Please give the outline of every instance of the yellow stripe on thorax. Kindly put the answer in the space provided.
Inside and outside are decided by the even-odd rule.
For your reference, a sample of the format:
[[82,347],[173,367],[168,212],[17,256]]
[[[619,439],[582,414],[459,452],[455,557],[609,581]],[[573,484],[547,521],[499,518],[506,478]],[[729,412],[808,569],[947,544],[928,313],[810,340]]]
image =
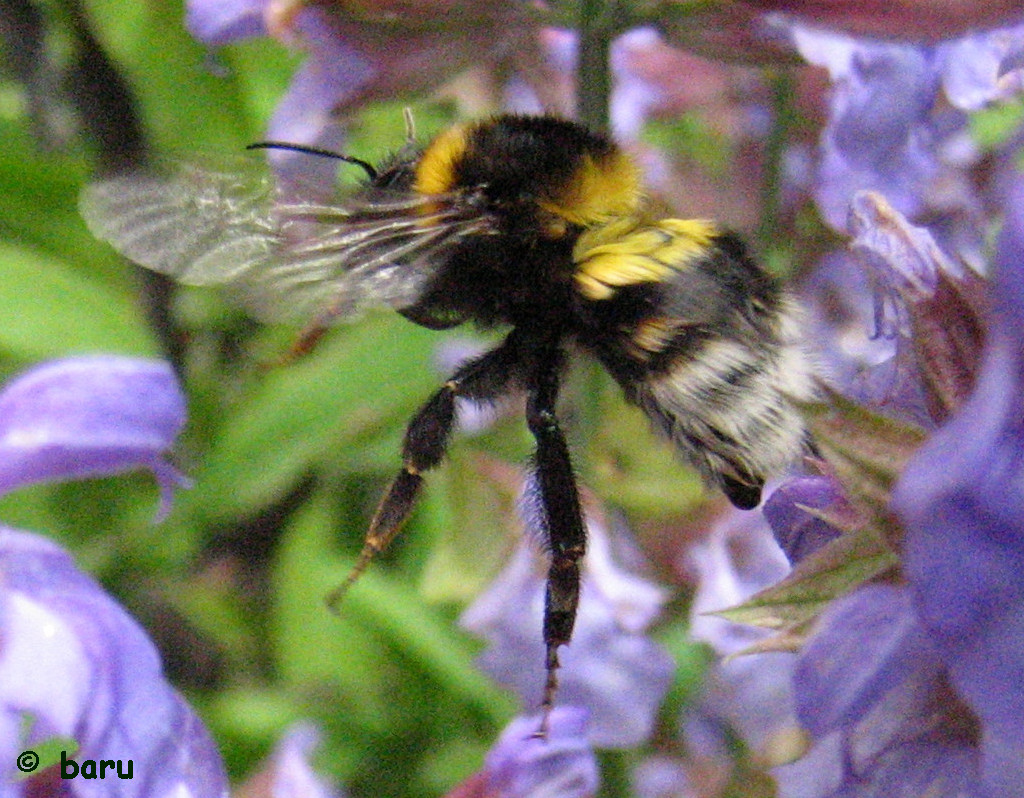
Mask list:
[[423,154],[416,167],[413,189],[422,195],[438,195],[447,193],[455,189],[455,166],[463,157],[467,148],[472,125],[467,124],[451,126],[437,136]]
[[577,241],[573,255],[577,267],[575,278],[580,293],[587,299],[602,300],[611,298],[617,288],[627,285],[665,280],[674,271],[685,270],[696,259],[707,253],[714,236],[720,232],[714,221],[666,219],[651,223],[643,223],[634,217],[614,221],[606,225],[586,230]]
[[538,203],[543,209],[577,225],[586,226],[603,223],[620,216],[636,213],[641,197],[639,172],[632,159],[617,150],[603,156],[584,155],[567,186],[555,198],[541,199]]

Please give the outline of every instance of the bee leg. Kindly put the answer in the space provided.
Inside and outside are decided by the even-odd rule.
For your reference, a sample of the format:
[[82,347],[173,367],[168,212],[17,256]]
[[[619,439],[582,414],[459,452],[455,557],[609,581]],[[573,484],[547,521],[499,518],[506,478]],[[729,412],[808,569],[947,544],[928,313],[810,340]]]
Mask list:
[[527,422],[536,442],[535,469],[541,508],[551,560],[547,578],[543,635],[546,648],[546,679],[541,707],[543,720],[535,736],[546,737],[557,688],[558,648],[570,641],[576,617],[580,587],[580,561],[584,555],[586,544],[585,526],[567,444],[555,413],[561,354],[552,346],[551,357],[539,359],[541,366],[527,401]]
[[514,346],[507,340],[501,346],[463,365],[420,409],[407,426],[402,451],[402,469],[391,484],[377,508],[369,527],[360,555],[345,581],[331,592],[326,599],[327,606],[335,611],[348,590],[366,569],[376,554],[384,550],[397,535],[412,509],[422,486],[424,472],[436,467],[444,457],[455,421],[455,401],[457,397],[486,401],[500,395],[517,372],[517,358]]

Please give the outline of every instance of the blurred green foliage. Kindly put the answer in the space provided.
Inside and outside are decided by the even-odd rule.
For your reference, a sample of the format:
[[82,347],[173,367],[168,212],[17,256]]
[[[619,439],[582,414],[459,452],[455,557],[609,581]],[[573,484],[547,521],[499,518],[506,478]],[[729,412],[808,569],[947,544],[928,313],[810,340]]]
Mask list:
[[[384,313],[332,331],[312,355],[285,366],[272,365],[288,350],[297,330],[258,327],[210,290],[178,292],[172,308],[184,342],[183,368],[191,419],[176,456],[194,486],[179,493],[169,519],[154,526],[157,493],[149,478],[141,474],[19,491],[0,500],[2,521],[58,538],[145,623],[164,652],[169,673],[194,701],[220,744],[234,780],[250,772],[291,722],[312,717],[327,732],[320,767],[353,795],[440,796],[479,767],[484,753],[517,709],[513,698],[489,682],[472,664],[481,645],[457,626],[458,611],[492,578],[519,535],[511,489],[481,472],[482,456],[516,469],[526,461],[531,441],[516,413],[484,434],[456,441],[448,463],[436,472],[403,538],[368,571],[334,617],[322,601],[349,569],[379,494],[395,471],[404,423],[444,377],[433,365],[441,337]],[[89,234],[77,213],[77,196],[91,169],[90,143],[79,136],[48,150],[34,133],[24,90],[7,76],[0,86],[0,378],[44,359],[88,351],[160,356],[161,344],[149,327],[138,271]],[[290,80],[300,57],[268,39],[249,41],[211,54],[187,35],[178,4],[91,0],[87,22],[133,90],[145,134],[156,152],[235,152],[262,136],[268,119]],[[577,380],[565,399],[580,472],[601,495],[638,517],[677,515],[699,498],[700,490],[604,377]],[[400,102],[367,109],[351,126],[351,154],[373,160],[401,145],[405,135]],[[413,102],[419,135],[427,137],[452,118],[452,109],[435,101]],[[686,646],[680,646],[681,680],[693,684],[704,664]],[[61,57],[62,6],[48,4],[55,60]],[[572,418],[597,419],[597,430],[572,428]]]

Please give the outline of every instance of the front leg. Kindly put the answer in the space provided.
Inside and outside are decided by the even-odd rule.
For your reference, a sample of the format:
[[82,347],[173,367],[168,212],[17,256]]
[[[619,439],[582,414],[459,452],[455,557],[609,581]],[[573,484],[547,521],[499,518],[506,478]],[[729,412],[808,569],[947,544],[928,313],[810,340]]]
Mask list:
[[570,641],[577,613],[580,585],[580,561],[585,554],[586,532],[568,447],[555,412],[563,356],[556,344],[538,359],[538,365],[527,401],[527,422],[536,442],[535,471],[542,521],[551,560],[547,578],[543,633],[546,650],[546,680],[542,704],[543,719],[537,736],[547,736],[548,723],[557,690],[558,648]]
[[326,602],[335,612],[345,593],[366,569],[374,556],[386,548],[397,535],[411,512],[422,486],[424,472],[438,466],[446,453],[455,421],[455,401],[458,396],[479,401],[490,401],[505,393],[513,383],[520,379],[521,369],[516,341],[511,334],[499,347],[461,366],[443,386],[425,403],[409,423],[405,434],[402,452],[402,467],[378,506],[366,535],[363,548],[352,570],[344,582],[328,595]]

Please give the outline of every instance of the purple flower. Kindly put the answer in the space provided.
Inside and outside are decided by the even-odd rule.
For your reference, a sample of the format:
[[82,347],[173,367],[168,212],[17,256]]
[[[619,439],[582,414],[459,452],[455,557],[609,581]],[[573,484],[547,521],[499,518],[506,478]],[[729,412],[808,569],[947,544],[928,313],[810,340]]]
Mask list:
[[979,718],[987,738],[1016,752],[1017,762],[1024,762],[1024,581],[1024,417],[1024,207],[1024,183],[1019,180],[1007,197],[1004,228],[1000,238],[992,294],[993,310],[977,389],[960,411],[926,443],[910,463],[896,489],[893,503],[906,526],[904,565],[922,622],[932,636],[957,690]]
[[190,3],[187,8],[186,23],[188,29],[196,38],[212,46],[220,46],[235,40],[259,35],[265,32],[263,13],[267,3],[262,0],[222,0],[216,3]]
[[547,739],[543,740],[533,737],[540,719],[536,715],[520,717],[510,723],[486,757],[485,771],[494,794],[503,798],[528,798],[532,796],[549,795],[561,798],[584,798],[597,792],[598,782],[596,760],[587,741],[587,716],[585,711],[572,707],[553,710]]
[[[496,62],[524,50],[533,51],[533,29],[520,4],[495,0],[451,0],[441,3],[404,0],[400,3],[378,2],[339,4],[274,3],[269,0],[189,0],[186,23],[195,37],[214,47],[254,35],[269,34],[303,46],[309,53],[273,116],[267,132],[268,139],[340,149],[344,135],[338,119],[364,103],[433,89],[476,62]],[[271,161],[286,183],[333,188],[336,164],[325,159],[314,159],[286,152],[274,152]]]
[[317,728],[309,723],[299,723],[289,729],[276,745],[268,763],[267,774],[270,785],[269,794],[270,798],[331,798],[336,794],[313,769],[310,763],[310,759],[319,745],[321,735]]
[[802,724],[816,738],[861,721],[886,694],[912,679],[927,681],[936,678],[940,669],[934,646],[916,619],[906,590],[895,586],[877,585],[863,588],[849,599],[835,603],[823,619],[820,630],[802,650],[794,675],[798,686],[796,706]]
[[542,740],[534,735],[541,721],[539,715],[521,716],[511,721],[487,756],[483,769],[450,793],[446,798],[588,798],[596,794],[599,784],[597,762],[587,739],[587,718],[585,710],[568,706],[555,708],[551,714],[548,736]]
[[920,212],[928,184],[936,179],[939,167],[930,115],[939,84],[926,48],[895,44],[865,43],[837,34],[797,27],[793,33],[798,50],[810,63],[828,68],[834,85],[829,120],[822,138],[822,158],[816,199],[826,221],[837,230],[845,230],[850,199],[858,190],[869,189],[879,192],[909,217]]
[[26,371],[0,391],[0,494],[39,482],[100,476],[141,468],[153,471],[161,491],[161,516],[169,510],[174,487],[185,481],[166,459],[166,454],[185,422],[185,401],[170,366],[158,361],[112,356],[87,356],[52,361]]
[[[880,196],[871,192],[862,192],[853,197],[849,225],[854,236],[850,248],[875,285],[879,303],[890,316],[892,325],[902,340],[894,359],[894,380],[898,386],[914,379],[922,396],[924,410],[915,413],[905,398],[902,412],[922,418],[926,427],[944,419],[962,404],[975,382],[984,326],[981,312],[984,281],[968,269],[954,263],[937,244],[928,229],[911,225]],[[906,388],[891,394],[911,394]]]
[[971,34],[950,42],[940,43],[936,49],[944,93],[953,105],[963,110],[971,111],[978,110],[995,101],[1010,99],[1024,88],[1024,72],[1020,59],[1024,51],[1024,26],[1019,25],[988,32]]
[[[696,750],[726,749],[725,728],[731,728],[755,751],[766,757],[797,730],[791,707],[792,657],[781,652],[732,657],[769,635],[769,631],[731,622],[711,614],[736,605],[760,590],[778,582],[790,570],[785,556],[773,540],[760,514],[730,511],[717,524],[704,541],[689,553],[698,575],[697,591],[691,610],[691,633],[694,638],[708,643],[723,660],[713,665],[707,674],[705,688],[697,705],[687,711],[683,718],[684,733]],[[717,745],[710,740],[720,737]]]
[[[140,626],[56,545],[31,533],[0,526],[0,762],[7,771],[21,751],[32,750],[54,737],[71,738],[79,744],[78,752],[67,752],[78,768],[86,768],[86,761],[120,760],[126,780],[109,771],[103,781],[78,778],[65,784],[75,796],[111,795],[179,798],[227,795],[227,780],[217,751],[198,718],[164,678],[157,651]],[[49,767],[25,782],[12,796],[33,795],[61,775]]]
[[[898,584],[874,584],[860,588],[831,607],[799,657],[794,677],[797,712],[816,744],[806,759],[779,772],[784,794],[809,798],[820,796],[926,795],[1001,798],[1024,795],[1024,548],[1024,310],[1024,182],[1019,180],[1007,197],[1003,232],[999,240],[982,361],[974,392],[912,456],[893,490],[894,540],[901,541]],[[912,302],[915,291],[927,299],[946,277],[930,269],[913,271],[904,251],[902,269],[892,277],[914,283],[898,290]],[[919,231],[897,226],[886,229],[904,243],[918,241],[913,251],[921,253]],[[955,333],[936,324],[926,333],[915,322],[914,337],[941,338]],[[950,368],[956,359],[948,352],[932,356]],[[951,317],[947,328],[964,322]]]
[[865,587],[832,606],[823,619],[818,632],[800,654],[794,677],[798,717],[817,743],[805,760],[778,771],[784,795],[812,798],[819,796],[935,796],[941,798],[960,796],[1003,796],[1015,793],[986,792],[977,729],[972,715],[949,686],[937,646],[916,615],[909,590],[902,586],[880,585]]
[[876,191],[912,222],[927,218],[934,234],[948,251],[976,266],[982,262],[983,207],[970,173],[981,157],[970,136],[964,110],[1010,93],[1022,81],[1016,58],[1024,44],[1024,27],[1005,28],[929,46],[861,41],[843,35],[795,25],[792,32],[796,47],[808,62],[828,69],[833,81],[829,121],[823,133],[816,199],[824,219],[837,230],[845,230],[850,202],[858,190]]
[[[585,564],[580,606],[572,642],[560,650],[558,705],[584,706],[590,714],[589,739],[598,747],[631,747],[643,743],[651,733],[656,712],[672,680],[673,660],[662,648],[643,633],[664,601],[663,591],[641,578],[626,572],[612,562],[606,532],[591,520],[589,550]],[[478,662],[481,668],[500,683],[513,689],[528,708],[540,705],[544,680],[545,649],[540,635],[544,600],[544,576],[534,549],[525,543],[517,550],[507,568],[463,615],[461,623],[490,643]]]
[[[219,756],[202,724],[163,676],[157,651],[140,626],[56,545],[30,533],[0,526],[0,761],[6,769],[16,756],[57,738],[70,738],[80,747],[67,753],[84,774],[87,763],[120,762],[125,779],[109,771],[103,781],[80,778],[68,783],[72,795],[226,796],[227,782]],[[39,482],[116,473],[135,468],[150,468],[158,476],[165,510],[178,474],[163,458],[184,422],[184,401],[171,369],[163,363],[139,359],[97,356],[56,360],[25,372],[0,391],[0,492]],[[36,794],[62,777],[45,762],[44,767],[10,795]]]
[[697,798],[698,793],[691,783],[691,778],[681,763],[667,757],[655,755],[646,759],[636,767],[632,776],[632,795],[636,798]]
[[888,394],[892,379],[879,379],[894,355],[896,333],[889,321],[880,311],[878,298],[864,269],[859,268],[848,250],[837,250],[825,256],[800,288],[800,296],[807,313],[808,340],[816,342],[815,353],[820,360],[822,372],[846,395],[858,401],[874,403]]
[[1021,8],[1012,0],[994,0],[990,2],[965,4],[959,0],[742,0],[740,6],[748,6],[767,12],[781,12],[797,16],[823,28],[855,32],[866,38],[912,41],[916,40],[929,41],[957,36],[977,30],[1013,22],[1021,18]]
[[835,512],[843,502],[843,495],[840,487],[830,477],[796,477],[784,482],[770,495],[763,508],[764,517],[771,527],[777,541],[791,563],[795,564],[830,541],[838,537],[841,531],[821,517],[821,511]]

